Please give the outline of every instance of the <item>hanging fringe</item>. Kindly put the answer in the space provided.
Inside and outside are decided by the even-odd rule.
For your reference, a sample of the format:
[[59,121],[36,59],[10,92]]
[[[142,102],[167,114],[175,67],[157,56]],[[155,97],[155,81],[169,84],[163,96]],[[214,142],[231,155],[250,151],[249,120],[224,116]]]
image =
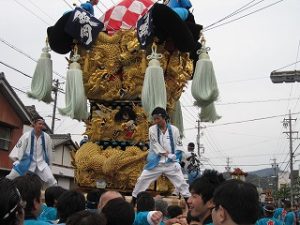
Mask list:
[[196,101],[194,105],[200,106],[198,107],[206,106],[218,99],[219,93],[219,91],[217,85],[217,83],[214,70],[213,65],[207,53],[210,49],[205,47],[205,41],[202,42],[202,48],[196,53],[200,54],[199,56],[199,60],[197,61],[191,88],[192,95]]
[[214,103],[212,103],[206,106],[203,106],[201,109],[201,114],[200,112],[199,117],[201,121],[202,122],[214,122],[222,117],[218,115],[216,111]]
[[154,108],[159,107],[166,109],[167,103],[167,97],[165,84],[163,70],[158,59],[159,59],[163,56],[162,55],[157,53],[157,49],[156,45],[152,45],[152,51],[151,55],[147,56],[147,59],[150,60],[148,66],[146,70],[145,76],[143,84],[141,99],[143,108],[148,116],[148,119],[151,120],[151,114],[154,109]]
[[182,117],[182,115],[181,104],[179,100],[176,103],[174,113],[173,111],[171,119],[172,124],[173,124],[179,129],[180,135],[183,139],[184,135],[183,115]]
[[80,58],[80,57],[77,53],[77,46],[75,46],[74,50],[74,54],[71,58],[71,63],[67,72],[65,101],[66,107],[64,108],[60,108],[58,109],[61,114],[64,115],[70,116],[71,118],[79,120],[83,120],[87,119],[88,115],[87,108],[87,101],[84,88],[83,83],[82,71],[79,63],[77,62]]
[[199,60],[197,61],[192,83],[191,91],[195,101],[194,105],[201,107],[201,112],[199,116],[202,122],[213,122],[221,118],[216,112],[214,101],[216,101],[219,95],[219,92],[212,62],[209,57],[207,53],[210,49],[205,47],[205,41],[202,35],[202,42],[201,40],[202,45],[201,49],[196,53],[200,54],[199,56]]
[[46,103],[50,103],[53,100],[51,96],[52,88],[52,71],[53,71],[52,67],[52,63],[51,56],[49,52],[50,48],[48,44],[48,40],[46,40],[46,46],[42,49],[42,53],[37,63],[31,84],[31,91],[26,94],[31,98],[37,99]]

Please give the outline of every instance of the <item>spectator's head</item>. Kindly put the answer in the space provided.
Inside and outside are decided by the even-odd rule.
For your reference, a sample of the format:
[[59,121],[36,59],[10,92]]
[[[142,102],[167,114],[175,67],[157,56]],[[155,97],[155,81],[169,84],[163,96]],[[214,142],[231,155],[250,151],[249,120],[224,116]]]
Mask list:
[[18,190],[12,181],[6,178],[0,178],[0,225],[19,225],[23,224],[24,217],[23,202],[21,198],[21,196]]
[[155,210],[158,211],[159,211],[163,213],[163,216],[167,216],[167,212],[168,204],[165,200],[161,199],[156,199],[155,202]]
[[274,211],[275,211],[275,207],[274,204],[270,203],[268,205],[267,203],[264,207],[263,205],[263,211],[265,216],[268,217],[273,217]]
[[116,198],[122,198],[123,200],[123,197],[119,192],[115,191],[108,191],[104,193],[103,193],[100,198],[98,206],[98,207],[101,211],[102,209],[107,203],[109,201]]
[[55,207],[55,206],[60,195],[66,191],[65,189],[59,186],[50,186],[52,187],[48,187],[45,191],[45,202],[48,207]]
[[75,213],[80,211],[85,210],[85,198],[83,194],[79,192],[72,190],[74,191],[67,191],[62,194],[58,199],[56,206],[59,219],[60,224],[61,223],[65,223],[69,216],[70,216]]
[[142,192],[140,192],[137,196],[136,204],[137,210],[137,212],[149,211],[153,211],[155,208],[155,203],[154,199],[148,192],[144,191]]
[[195,144],[193,142],[189,142],[191,143],[188,143],[188,151],[194,151],[195,147]]
[[14,182],[21,195],[23,201],[26,201],[25,214],[25,219],[32,218],[36,218],[40,215],[42,203],[41,198],[42,182],[40,179],[36,174],[31,173],[27,173],[23,176],[21,176],[14,179]]
[[133,206],[122,198],[116,198],[107,202],[105,206],[102,209],[103,214],[104,214],[107,220],[107,225],[121,225],[119,224],[126,225],[132,225],[134,221],[135,217],[135,214]]
[[214,206],[212,199],[214,190],[225,180],[222,174],[221,174],[214,170],[205,170],[202,175],[202,176],[196,179],[190,186],[191,197],[188,200],[189,210],[191,211],[191,215],[194,217],[199,216],[200,220],[204,220],[211,215],[211,210]]
[[214,225],[230,225],[234,224],[245,225],[250,225],[255,223],[259,217],[259,198],[258,193],[256,187],[252,184],[248,183],[238,180],[233,179],[226,181],[217,188],[214,193],[213,200],[215,206],[212,212],[212,216]]
[[106,225],[106,220],[105,216],[101,213],[92,212],[87,210],[83,210],[75,213],[68,218],[66,224],[67,225]]
[[291,201],[287,200],[284,200],[283,205],[285,210],[290,210],[291,208]]
[[190,186],[191,197],[189,198],[187,202],[192,216],[196,217],[196,216],[200,217],[201,220],[205,220],[210,214],[211,216],[211,210],[214,206],[212,199],[215,189],[225,180],[222,174],[219,173],[215,170],[205,170],[202,175],[202,176],[196,179]]
[[96,190],[92,190],[87,193],[86,202],[86,209],[97,209],[101,195],[106,191],[103,189],[94,189]]
[[168,205],[167,212],[169,214],[167,214],[169,218],[174,218],[178,216],[183,214],[183,211],[181,207],[177,205],[170,205],[169,207]]

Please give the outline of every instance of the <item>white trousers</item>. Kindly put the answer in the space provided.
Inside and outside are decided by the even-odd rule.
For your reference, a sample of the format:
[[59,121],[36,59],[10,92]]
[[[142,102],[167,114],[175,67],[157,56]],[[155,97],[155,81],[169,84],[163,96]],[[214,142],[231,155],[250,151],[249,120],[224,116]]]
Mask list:
[[146,190],[150,185],[153,182],[158,179],[159,176],[163,174],[166,176],[175,187],[182,195],[184,197],[190,197],[191,195],[189,191],[189,186],[186,182],[182,173],[180,164],[177,162],[173,162],[175,163],[163,163],[150,170],[144,170],[138,179],[132,194],[133,197],[137,197],[137,194],[141,192]]
[[[41,179],[42,180],[45,182],[48,187],[50,186],[57,185],[57,182],[53,175],[51,170],[49,166],[47,166],[41,171],[36,167],[35,171],[33,173],[37,174]],[[5,177],[11,180],[13,180],[15,178],[20,176],[20,174],[14,169],[10,170],[12,171]]]

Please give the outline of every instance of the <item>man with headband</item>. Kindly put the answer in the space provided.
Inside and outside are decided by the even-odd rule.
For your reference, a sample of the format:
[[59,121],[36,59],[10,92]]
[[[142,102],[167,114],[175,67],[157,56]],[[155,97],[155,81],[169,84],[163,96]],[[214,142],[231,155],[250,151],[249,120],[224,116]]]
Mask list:
[[179,162],[181,160],[183,149],[183,147],[180,136],[179,131],[176,127],[172,125],[167,122],[168,116],[165,109],[160,107],[156,107],[151,114],[153,119],[154,125],[149,128],[149,152],[147,158],[147,163],[142,173],[138,179],[132,194],[134,204],[138,193],[146,190],[152,182],[156,180],[160,175],[164,174],[171,182],[175,187],[182,195],[186,200],[190,195],[188,185],[184,179]]
[[33,129],[30,131],[23,134],[14,148],[11,152],[9,156],[14,161],[13,167],[10,173],[6,177],[11,180],[15,178],[24,174],[29,171],[35,173],[49,186],[56,185],[57,182],[52,173],[50,167],[51,163],[52,149],[52,142],[50,137],[47,133],[43,132],[44,122],[44,118],[38,116],[33,119]]

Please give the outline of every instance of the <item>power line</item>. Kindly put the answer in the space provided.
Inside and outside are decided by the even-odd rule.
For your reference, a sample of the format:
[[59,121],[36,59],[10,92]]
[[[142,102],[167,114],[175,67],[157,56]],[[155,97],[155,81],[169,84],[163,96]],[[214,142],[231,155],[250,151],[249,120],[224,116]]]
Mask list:
[[1,64],[19,73],[27,77],[32,79],[32,76],[28,75],[21,71],[5,63],[1,61],[0,62]]
[[[270,163],[261,163],[259,164],[230,164],[230,166],[238,167],[245,166],[255,166],[253,167],[258,166],[270,165]],[[217,167],[221,166],[224,167],[222,166],[227,166],[227,164],[222,164],[224,165],[213,165],[215,166],[219,166]],[[281,163],[280,161],[279,163]],[[284,161],[283,163],[285,163]]]
[[[16,69],[16,68],[5,63],[1,61],[0,62],[0,63],[9,68],[27,77],[31,79],[33,78],[33,77],[27,74],[20,70]],[[62,89],[58,89],[58,93],[59,92],[63,94],[65,94],[65,93]]]
[[261,1],[254,4],[250,6],[247,6],[254,2],[257,0],[253,0],[251,1],[234,11],[230,14],[219,20],[203,28],[205,29],[202,30],[205,30],[225,20],[246,10],[253,7],[254,6],[264,1],[265,0],[261,0]]
[[43,10],[31,0],[28,0],[30,3],[38,9],[45,15],[50,19],[53,21],[55,21],[55,19],[54,19],[50,16]]
[[[215,105],[230,105],[241,104],[258,103],[273,102],[284,101],[293,100],[297,100],[300,98],[279,98],[277,99],[272,99],[260,100],[244,101],[231,102],[223,103],[217,103],[216,101]],[[187,106],[182,106],[185,107],[198,107],[194,105],[185,105]]]
[[27,95],[28,94],[24,91],[20,89],[10,85],[12,88],[18,91]]
[[68,5],[72,10],[73,8],[73,6],[69,4],[66,0],[61,0]]
[[[2,38],[0,36],[0,41],[9,47],[23,55],[35,62],[37,63],[39,61],[33,58],[33,57],[19,49]],[[64,79],[66,78],[57,72],[54,71],[52,72],[63,79]]]
[[[231,122],[221,124],[217,124],[208,126],[206,127],[214,127],[228,125],[241,123],[245,123],[250,122],[262,120],[274,118],[286,116],[286,114],[280,114],[282,115],[277,115],[265,117],[258,118],[241,121]],[[184,130],[191,130],[196,128],[187,128]],[[297,113],[292,113],[293,115],[296,114],[300,114],[300,112],[295,112]]]
[[41,21],[47,25],[51,26],[50,25],[50,24],[42,18],[36,14],[31,10],[24,5],[19,2],[16,0],[14,0],[14,1],[30,13]]
[[218,25],[212,27],[206,30],[202,30],[204,31],[208,31],[214,29],[218,27],[223,26],[230,23],[234,22],[243,18],[250,15],[265,9],[275,5],[285,0],[280,0],[276,2],[268,5],[266,6],[251,12],[235,19],[231,20],[227,22],[222,23]]
[[296,64],[300,62],[300,60],[295,62],[282,67],[275,70],[274,71],[280,70],[291,66]]

